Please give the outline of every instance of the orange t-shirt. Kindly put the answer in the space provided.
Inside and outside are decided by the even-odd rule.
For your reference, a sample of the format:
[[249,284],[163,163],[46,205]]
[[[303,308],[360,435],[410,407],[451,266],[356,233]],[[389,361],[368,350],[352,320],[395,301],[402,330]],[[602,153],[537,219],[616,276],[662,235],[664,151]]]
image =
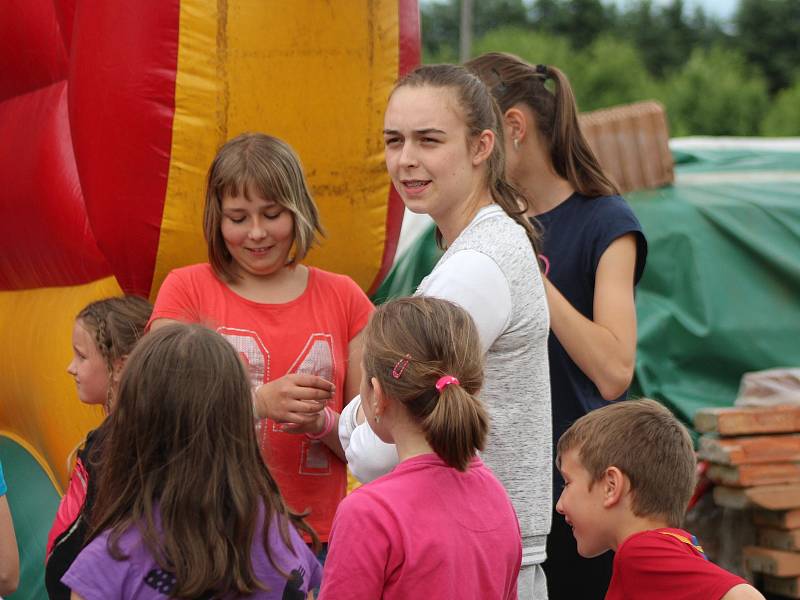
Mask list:
[[[204,263],[173,270],[160,288],[151,319],[165,318],[206,324],[224,336],[240,354],[249,368],[253,385],[269,382],[291,373],[308,373],[318,375],[334,383],[336,392],[330,407],[339,413],[343,407],[343,397],[350,341],[364,328],[374,307],[364,293],[349,277],[310,267],[306,290],[297,299],[281,304],[263,304],[243,298],[218,279],[209,264]],[[272,420],[265,419],[257,422],[257,433],[264,458],[277,482],[288,505],[295,511],[312,510],[308,520],[323,541],[327,540],[336,507],[346,492],[346,466],[320,441],[280,431]]]

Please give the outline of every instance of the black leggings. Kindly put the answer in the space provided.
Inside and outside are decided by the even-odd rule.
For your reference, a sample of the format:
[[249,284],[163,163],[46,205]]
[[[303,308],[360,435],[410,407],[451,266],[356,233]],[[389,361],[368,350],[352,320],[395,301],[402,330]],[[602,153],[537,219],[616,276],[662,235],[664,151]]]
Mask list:
[[610,551],[592,559],[585,559],[578,554],[577,547],[571,528],[566,523],[564,516],[554,511],[551,531],[547,538],[547,560],[542,564],[547,578],[549,600],[604,600],[611,579],[614,553]]

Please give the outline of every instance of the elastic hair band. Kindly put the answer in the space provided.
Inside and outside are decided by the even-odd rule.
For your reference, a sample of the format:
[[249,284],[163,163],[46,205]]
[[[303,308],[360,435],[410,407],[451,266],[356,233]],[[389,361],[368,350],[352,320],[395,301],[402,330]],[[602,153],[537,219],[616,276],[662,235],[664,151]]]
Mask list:
[[328,435],[332,431],[335,422],[334,411],[327,406],[324,409],[325,416],[325,420],[324,425],[321,431],[315,434],[311,433],[305,433],[306,437],[313,440],[317,440],[322,438]]
[[440,393],[445,386],[452,384],[458,385],[460,384],[459,380],[455,377],[450,375],[446,375],[439,378],[435,384],[436,391]]
[[536,66],[536,70],[537,74],[543,75],[546,79],[549,75],[547,66],[543,64],[537,64]]

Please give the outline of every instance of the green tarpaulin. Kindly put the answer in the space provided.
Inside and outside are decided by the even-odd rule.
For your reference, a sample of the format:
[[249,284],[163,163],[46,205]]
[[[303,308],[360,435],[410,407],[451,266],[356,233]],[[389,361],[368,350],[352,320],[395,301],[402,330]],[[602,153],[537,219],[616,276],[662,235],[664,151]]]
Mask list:
[[[643,226],[650,245],[647,266],[637,291],[638,345],[633,394],[652,396],[671,406],[688,423],[698,407],[732,405],[743,372],[800,364],[800,142],[780,144],[707,140],[672,141],[676,167],[676,184],[655,190],[630,194],[627,198]],[[440,254],[434,243],[431,225],[406,250],[374,297],[377,302],[412,293],[420,280],[431,270]]]

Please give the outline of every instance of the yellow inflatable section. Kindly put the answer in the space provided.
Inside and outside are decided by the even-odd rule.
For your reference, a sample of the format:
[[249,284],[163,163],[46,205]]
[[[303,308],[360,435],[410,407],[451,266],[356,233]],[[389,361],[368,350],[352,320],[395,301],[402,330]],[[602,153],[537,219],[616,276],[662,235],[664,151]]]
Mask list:
[[[66,369],[71,357],[71,331],[75,314],[90,301],[126,292],[154,297],[170,269],[206,259],[201,223],[205,173],[219,145],[242,131],[263,131],[285,139],[299,152],[328,236],[309,256],[308,263],[351,275],[367,292],[376,289],[392,262],[403,209],[393,192],[383,164],[382,115],[393,81],[419,61],[419,21],[416,0],[163,0],[156,4],[110,3],[87,10],[87,3],[66,0],[56,12],[51,3],[40,3],[33,18],[28,6],[11,6],[4,16],[43,57],[44,66],[17,65],[11,42],[0,44],[0,68],[11,74],[0,79],[0,131],[16,138],[0,155],[0,183],[14,194],[0,195],[0,212],[17,230],[0,237],[0,436],[19,441],[61,491],[68,481],[67,456],[102,417],[98,409],[81,405]],[[29,123],[41,123],[34,140]],[[41,515],[48,527],[52,515]]]

